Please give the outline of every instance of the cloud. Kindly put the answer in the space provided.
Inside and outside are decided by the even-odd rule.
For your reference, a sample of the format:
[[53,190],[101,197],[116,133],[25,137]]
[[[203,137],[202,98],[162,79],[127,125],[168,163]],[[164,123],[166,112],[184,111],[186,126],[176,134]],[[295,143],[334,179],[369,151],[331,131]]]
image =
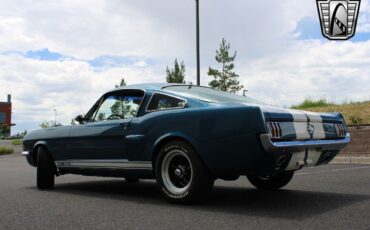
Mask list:
[[361,2],[358,21],[357,32],[362,33],[370,33],[370,1],[361,1]]
[[309,40],[316,39],[323,40],[325,39],[322,34],[321,30],[321,26],[318,17],[310,17],[308,16],[303,18],[299,21],[298,22],[294,31],[292,32],[294,36],[298,39],[305,40]]
[[97,71],[86,61],[73,60],[51,61],[27,58],[22,56],[8,56],[0,55],[0,78],[1,94],[12,94],[13,106],[13,122],[18,125],[14,127],[13,132],[21,131],[24,129],[35,129],[43,121],[47,121],[54,120],[54,109],[58,110],[58,120],[64,124],[69,124],[72,118],[81,113],[86,113],[93,104],[102,94],[111,89],[120,82],[122,77],[131,84],[146,82],[162,82],[163,80],[156,67],[137,67],[133,65],[129,67],[117,67],[105,69],[101,71]]
[[317,99],[321,98],[325,98],[330,101],[340,103],[347,100],[361,101],[362,100],[370,100],[370,71],[369,67],[370,59],[370,41],[362,42],[330,42],[318,41],[312,41],[296,42],[291,44],[290,51],[284,54],[270,56],[250,61],[248,64],[240,68],[241,75],[245,86],[249,91],[249,95],[256,97],[256,98],[273,104],[289,106],[298,103],[307,98]]
[[[35,128],[43,121],[53,120],[54,116],[53,108],[58,110],[58,120],[66,124],[76,115],[87,111],[99,96],[119,83],[123,76],[129,84],[143,82],[164,82],[166,65],[171,66],[175,58],[185,62],[187,73],[186,80],[195,83],[195,2],[162,0],[154,1],[111,0],[73,1],[69,0],[55,1],[47,0],[39,2],[3,0],[0,9],[0,96],[12,93],[14,101],[14,121],[17,125],[12,132]],[[222,0],[202,0],[200,4],[201,16],[201,62],[202,84],[206,86],[210,79],[207,75],[208,66],[218,66],[213,57],[223,36],[231,43],[231,49],[237,51],[236,72],[240,74],[240,79],[249,91],[248,95],[269,103],[287,106],[299,102],[308,97],[315,98],[325,97],[329,100],[339,102],[347,99],[360,100],[369,99],[369,65],[370,13],[369,0],[362,1],[359,23],[356,36],[349,42],[333,42],[322,38],[318,21],[316,2],[311,0],[281,0],[251,1],[237,0],[230,2]]]

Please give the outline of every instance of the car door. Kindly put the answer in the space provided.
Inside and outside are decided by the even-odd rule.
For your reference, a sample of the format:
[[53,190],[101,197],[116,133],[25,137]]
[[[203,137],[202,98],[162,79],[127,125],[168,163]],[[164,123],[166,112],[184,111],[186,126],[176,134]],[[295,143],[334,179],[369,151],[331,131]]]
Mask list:
[[142,91],[122,90],[105,95],[101,100],[101,102],[91,114],[88,122],[80,125],[72,126],[69,136],[70,144],[69,159],[92,160],[103,162],[109,160],[126,160],[128,155],[125,149],[125,137],[128,133],[130,124],[132,120],[136,116],[143,98],[144,94]]

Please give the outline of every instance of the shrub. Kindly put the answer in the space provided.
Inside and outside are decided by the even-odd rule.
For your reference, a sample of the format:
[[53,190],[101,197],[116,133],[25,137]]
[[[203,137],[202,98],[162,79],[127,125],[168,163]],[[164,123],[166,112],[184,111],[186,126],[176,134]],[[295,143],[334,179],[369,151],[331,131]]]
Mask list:
[[363,119],[362,119],[359,117],[355,116],[351,116],[349,119],[353,125],[359,125],[363,124]]
[[22,140],[20,139],[15,139],[13,140],[12,141],[12,145],[21,145],[22,144]]
[[323,107],[335,105],[330,103],[329,103],[325,100],[327,99],[310,100],[312,99],[305,99],[301,104],[295,105],[292,106],[293,109],[305,109],[315,107]]
[[14,150],[9,148],[1,147],[0,148],[0,155],[10,154],[14,152]]

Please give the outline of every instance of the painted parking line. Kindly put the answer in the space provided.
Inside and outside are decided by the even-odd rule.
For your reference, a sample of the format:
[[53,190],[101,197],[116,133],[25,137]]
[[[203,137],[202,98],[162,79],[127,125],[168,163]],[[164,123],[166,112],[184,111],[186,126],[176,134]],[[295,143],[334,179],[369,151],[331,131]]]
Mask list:
[[295,176],[302,175],[309,175],[313,174],[330,173],[335,172],[350,171],[362,169],[370,169],[370,166],[365,166],[363,167],[355,167],[339,169],[327,170],[322,170],[313,172],[301,173],[296,173]]

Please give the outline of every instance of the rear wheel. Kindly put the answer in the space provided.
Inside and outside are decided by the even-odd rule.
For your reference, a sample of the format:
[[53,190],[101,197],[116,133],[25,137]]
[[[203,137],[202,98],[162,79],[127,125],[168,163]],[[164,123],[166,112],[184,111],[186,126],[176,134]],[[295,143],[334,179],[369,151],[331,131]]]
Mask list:
[[290,182],[293,177],[294,173],[294,171],[288,171],[282,173],[268,176],[248,175],[247,176],[247,177],[251,184],[255,186],[256,188],[264,190],[276,190],[281,188],[285,186]]
[[195,201],[200,199],[212,189],[214,181],[213,178],[204,166],[196,152],[190,145],[185,142],[179,141],[174,141],[165,145],[160,151],[155,164],[155,173],[156,179],[162,193],[170,202],[183,203]]
[[38,148],[37,157],[37,185],[38,189],[44,190],[45,189],[50,189],[54,187],[55,177],[56,171],[56,167],[50,155],[46,150],[45,148],[41,147]]

